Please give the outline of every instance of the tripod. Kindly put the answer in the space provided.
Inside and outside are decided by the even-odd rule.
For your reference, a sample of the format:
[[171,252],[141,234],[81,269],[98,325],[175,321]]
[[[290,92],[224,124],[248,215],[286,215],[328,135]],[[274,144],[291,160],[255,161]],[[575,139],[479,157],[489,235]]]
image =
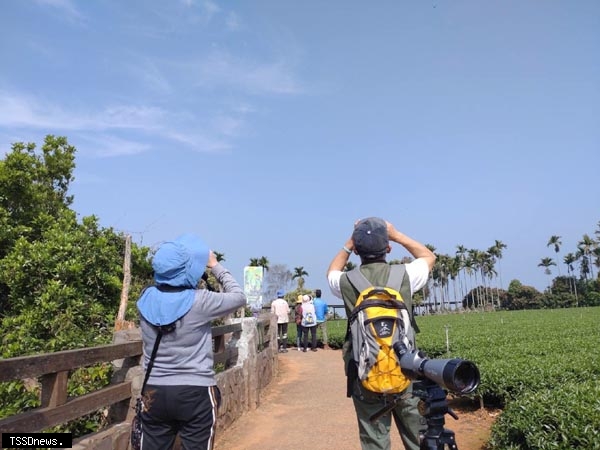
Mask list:
[[455,441],[455,433],[448,429],[444,428],[445,421],[444,417],[447,413],[455,419],[459,419],[453,410],[449,408],[446,398],[447,394],[439,385],[432,381],[427,379],[422,379],[413,383],[413,394],[422,400],[419,405],[419,411],[426,420],[427,424],[427,428],[422,432],[420,440],[420,450],[443,450],[447,448],[451,450],[459,450]]

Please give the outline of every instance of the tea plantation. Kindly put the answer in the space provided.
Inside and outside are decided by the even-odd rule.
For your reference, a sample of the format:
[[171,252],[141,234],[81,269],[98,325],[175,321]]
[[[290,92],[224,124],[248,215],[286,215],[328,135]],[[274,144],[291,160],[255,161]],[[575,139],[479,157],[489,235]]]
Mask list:
[[[493,427],[489,446],[489,450],[600,449],[600,307],[551,310],[538,310],[438,315],[418,317],[417,321],[421,331],[417,338],[418,346],[431,358],[461,358],[473,361],[480,368],[481,382],[476,394],[485,405],[503,407],[503,412]],[[329,343],[333,347],[339,347],[346,330],[346,321],[328,322]],[[290,343],[295,344],[295,327],[291,326]]]

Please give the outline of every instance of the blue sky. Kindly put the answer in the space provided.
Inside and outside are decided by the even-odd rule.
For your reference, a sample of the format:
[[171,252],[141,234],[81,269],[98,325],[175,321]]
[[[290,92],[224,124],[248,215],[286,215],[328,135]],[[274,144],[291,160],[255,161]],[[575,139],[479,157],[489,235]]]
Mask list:
[[[584,233],[592,235],[600,219],[600,190],[597,176],[600,165],[600,1],[510,1],[486,2],[465,0],[361,2],[355,1],[322,1],[80,0],[4,0],[0,17],[0,148],[5,152],[16,141],[42,143],[46,134],[65,136],[77,149],[73,208],[82,216],[97,214],[102,224],[132,234],[134,241],[150,247],[184,232],[195,232],[226,257],[225,263],[239,280],[250,258],[266,256],[271,262],[306,268],[308,288],[326,288],[326,267],[350,234],[356,218],[382,216],[406,234],[452,255],[458,245],[485,250],[499,240],[507,244],[500,267],[504,284],[515,278],[543,290],[549,282],[538,261],[556,254],[545,245],[551,235],[562,235],[561,256],[573,250]],[[408,253],[395,246],[391,256],[399,259]]]

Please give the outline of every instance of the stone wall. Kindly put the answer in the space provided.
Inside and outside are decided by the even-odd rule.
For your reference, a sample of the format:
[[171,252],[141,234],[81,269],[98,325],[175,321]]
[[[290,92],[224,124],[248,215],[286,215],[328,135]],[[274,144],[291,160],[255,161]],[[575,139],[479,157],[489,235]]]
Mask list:
[[237,344],[238,348],[238,360],[237,365],[217,375],[217,382],[222,394],[222,404],[219,412],[218,423],[218,432],[225,430],[238,418],[245,412],[256,409],[259,405],[262,392],[271,381],[277,370],[277,327],[276,316],[268,314],[261,319],[270,319],[269,336],[263,338],[270,341],[267,347],[259,351],[259,339],[256,318],[245,318],[242,322],[242,335]]
[[[227,429],[232,423],[246,412],[256,409],[260,404],[261,394],[272,380],[277,371],[278,354],[277,349],[277,325],[276,316],[267,313],[258,318],[232,319],[231,323],[242,322],[242,331],[239,341],[235,344],[238,348],[238,359],[236,365],[221,373],[217,374],[216,379],[223,398],[217,421],[217,429],[219,433]],[[133,416],[133,406],[141,388],[144,374],[138,360],[134,366],[129,360],[114,361],[115,369],[113,382],[117,383],[126,380],[132,382],[132,399],[124,412],[122,404],[117,414],[126,418],[121,422],[115,424],[107,429],[89,436],[75,444],[73,448],[79,450],[128,450],[129,446],[130,423]],[[118,331],[115,335],[114,342],[117,343],[141,339],[139,329]],[[268,335],[261,338],[257,326],[259,321],[269,321]],[[261,343],[268,340],[269,344],[262,349]]]

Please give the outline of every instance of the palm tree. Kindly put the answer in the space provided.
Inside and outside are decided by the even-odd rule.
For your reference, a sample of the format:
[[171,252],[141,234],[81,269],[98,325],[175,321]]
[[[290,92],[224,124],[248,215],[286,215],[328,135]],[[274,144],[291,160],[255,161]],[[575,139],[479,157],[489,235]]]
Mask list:
[[472,279],[475,275],[475,285],[477,280],[475,269],[475,265],[474,254],[475,250],[468,250],[468,256],[463,262],[463,267],[465,271],[469,278],[469,285],[467,288],[467,293],[471,292],[471,300],[470,304],[475,305],[473,294],[473,281]]
[[294,269],[294,273],[292,277],[292,280],[297,278],[298,280],[298,289],[300,292],[303,288],[305,280],[304,281],[304,276],[308,276],[309,274],[304,270],[303,266],[299,266],[301,267],[295,267]]
[[600,282],[600,247],[597,247],[592,250],[592,255],[594,255],[594,264],[597,268],[598,269],[597,274],[598,279]]
[[541,259],[541,261],[538,265],[538,267],[543,267],[545,268],[544,273],[550,276],[551,276],[552,273],[550,269],[551,266],[556,266],[556,264],[553,260],[552,258],[546,257]]
[[213,251],[214,254],[217,261],[220,262],[225,261],[225,254],[217,251]]
[[482,286],[484,286],[483,272],[484,256],[483,252],[476,249],[469,249],[468,251],[469,257],[471,261],[474,275],[477,292],[477,296],[476,307],[481,307],[484,300],[485,291],[479,286],[478,281],[478,271],[481,275],[482,279]]
[[[458,305],[463,303],[459,301],[459,298],[462,299],[459,295],[460,287],[460,273],[461,265],[459,260],[456,256],[454,257],[448,257],[448,274],[452,282],[453,286],[453,292],[455,309],[459,309]],[[458,287],[457,284],[457,277],[458,279]]]
[[[483,288],[483,297],[485,305],[486,306],[493,303],[493,294],[491,288],[491,282],[492,278],[496,275],[496,271],[494,269],[494,257],[489,253],[485,251],[478,251],[478,259],[479,263],[478,265],[481,275],[482,284]],[[486,283],[486,279],[489,279],[490,281]]]
[[461,271],[463,276],[463,282],[461,282],[461,297],[465,298],[464,297],[468,292],[468,286],[466,278],[466,271],[467,273],[466,266],[465,267],[467,248],[462,245],[457,245],[456,256],[459,262],[459,271]]
[[269,270],[269,266],[270,264],[268,258],[264,256],[261,256],[259,259],[258,263],[261,268],[262,266],[264,270],[267,271]]
[[575,297],[576,305],[577,307],[578,303],[577,290],[576,279],[573,273],[574,269],[572,264],[578,259],[573,253],[569,253],[565,255],[563,260],[567,267],[569,278],[569,285],[571,289],[571,293],[574,293]]
[[[560,250],[560,246],[562,245],[561,236],[556,235],[552,235],[549,240],[547,244],[547,247],[553,246],[554,248],[555,253],[557,253],[557,255]],[[559,277],[561,275],[560,268],[559,264],[558,266],[557,264],[558,273]]]
[[586,268],[585,278],[587,279],[587,273],[590,273],[592,280],[594,277],[591,261],[591,255],[593,250],[597,247],[597,243],[590,237],[585,233],[581,241],[579,241],[577,245],[579,250],[581,251],[582,263],[582,272]]
[[250,258],[250,261],[248,265],[252,267],[258,267],[260,266],[259,262],[259,258]]
[[[442,311],[446,309],[445,302],[446,297],[447,275],[447,270],[446,266],[448,257],[442,254],[436,254],[436,260],[432,269],[431,274],[433,281],[433,286],[439,288],[440,298],[440,308]],[[435,308],[437,311],[437,297],[434,290],[434,296]]]
[[576,251],[575,256],[577,261],[579,261],[580,269],[580,277],[587,281],[588,280],[588,276],[590,273],[589,261],[587,257],[586,257],[584,252],[581,248]]
[[269,263],[268,259],[264,256],[263,256],[259,258],[250,258],[250,261],[249,266],[256,267],[261,267],[266,271],[268,271],[269,267]]
[[503,249],[507,248],[507,245],[503,243],[503,242],[499,240],[495,240],[495,243],[490,250],[492,250],[492,256],[498,261],[499,267],[498,273],[499,277],[500,284],[500,288],[503,289],[503,285],[501,272],[500,261],[502,259],[503,253]]

